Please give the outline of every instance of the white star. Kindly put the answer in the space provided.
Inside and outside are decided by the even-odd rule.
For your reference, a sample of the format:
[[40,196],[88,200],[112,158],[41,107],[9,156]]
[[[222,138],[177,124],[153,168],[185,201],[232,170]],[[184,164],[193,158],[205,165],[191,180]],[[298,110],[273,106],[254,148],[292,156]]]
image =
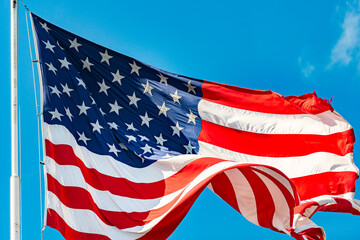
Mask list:
[[192,154],[192,149],[194,149],[196,148],[192,146],[190,140],[188,144],[189,145],[182,145],[184,146],[186,150],[186,154]]
[[68,39],[71,44],[69,48],[75,48],[76,51],[79,52],[78,47],[82,46],[82,44],[78,43],[77,42],[77,38],[76,38],[72,41],[69,39]]
[[196,125],[196,121],[195,120],[197,117],[195,114],[194,115],[190,109],[190,113],[185,115],[189,116],[187,117],[189,118],[188,123],[193,122],[194,124],[195,125]]
[[114,129],[118,130],[118,125],[114,122],[109,123],[108,124],[110,127],[110,129]]
[[168,141],[162,137],[162,133],[160,133],[161,134],[157,137],[158,136],[154,136],[155,140],[156,139],[157,144],[161,144],[159,145],[163,146],[164,142]]
[[134,73],[135,72],[139,77],[139,69],[140,71],[141,67],[137,66],[135,61],[133,61],[133,64],[129,63],[129,65],[130,65],[132,69],[131,68],[131,73],[130,74]]
[[144,152],[141,154],[152,153],[151,148],[148,144],[144,144],[146,145],[144,147],[140,147]]
[[86,85],[85,84],[81,78],[76,77],[76,78],[78,81],[78,86],[83,86],[86,90]]
[[61,50],[64,50],[63,46],[62,48],[58,41],[57,40],[57,44]]
[[107,95],[108,95],[107,91],[110,87],[106,85],[104,80],[104,78],[102,83],[97,82],[97,84],[98,84],[100,88],[99,93],[103,92]]
[[136,129],[133,125],[133,123],[129,124],[125,123],[126,127],[127,125],[127,130],[139,131],[137,130],[139,129]]
[[109,152],[111,152],[115,154],[117,156],[118,156],[118,152],[122,152],[116,148],[114,144],[110,145],[111,144],[107,144],[110,149],[109,148]]
[[80,112],[79,113],[79,117],[82,113],[83,114],[87,115],[87,110],[91,108],[89,107],[87,107],[84,102],[83,100],[82,105],[77,105],[78,109],[79,107]]
[[191,91],[195,94],[196,94],[195,89],[196,87],[192,85],[191,84],[191,80],[189,80],[187,84],[184,84],[188,89],[187,93],[188,92],[192,92]]
[[166,147],[157,145],[159,146],[156,147],[158,147],[160,151],[165,152],[170,150]]
[[168,158],[173,157],[167,153],[166,154],[166,155],[162,157],[163,159],[166,158],[164,159]]
[[65,85],[61,84],[61,85],[63,89],[63,93],[65,93],[70,97],[71,96],[70,92],[74,90],[72,89],[70,89],[67,84],[67,82]]
[[109,55],[108,54],[107,48],[104,53],[99,52],[102,58],[100,63],[104,62],[104,61],[110,66],[109,60],[114,57]]
[[60,99],[60,95],[62,93],[58,90],[56,84],[54,87],[50,86],[49,87],[51,90],[51,94],[56,94]]
[[128,143],[130,143],[132,141],[137,142],[136,139],[137,138],[131,135],[125,135],[128,139]]
[[72,120],[73,115],[71,114],[70,109],[65,107],[66,114],[70,120],[71,122]]
[[180,104],[179,99],[182,97],[178,95],[178,90],[176,90],[174,94],[170,94],[173,99],[173,102],[176,103]]
[[89,96],[92,101],[92,103],[90,104],[95,105],[96,103],[94,99],[92,96]]
[[141,159],[142,163],[146,162],[145,161],[145,159],[140,155],[135,152],[134,153],[135,155]]
[[126,78],[120,74],[118,69],[116,73],[110,73],[113,75],[113,79],[112,82],[118,82],[119,84],[120,86],[121,84],[121,80],[124,78]]
[[118,116],[119,114],[119,110],[123,108],[124,107],[119,106],[116,100],[115,100],[114,104],[109,103],[109,104],[111,108],[110,113],[113,112],[115,112]]
[[93,132],[98,131],[101,135],[101,129],[103,129],[103,127],[99,124],[98,120],[94,123],[90,123],[93,127]]
[[67,67],[65,68],[69,69],[69,65],[73,65],[69,62],[68,62],[66,57],[64,57],[63,61],[62,59],[58,59],[59,62],[60,60],[61,66],[60,68]]
[[141,135],[137,135],[140,137],[140,141],[149,141],[149,139],[145,136]]
[[55,111],[49,111],[49,112],[52,116],[51,120],[54,120],[52,119],[57,118],[60,122],[61,120],[61,116],[62,118],[63,114],[59,113],[57,109],[55,107]]
[[141,116],[140,117],[142,120],[141,126],[144,124],[148,125],[146,126],[149,127],[149,123],[152,119],[153,121],[153,118],[150,118],[147,113],[146,111],[144,116],[139,115]]
[[85,67],[88,71],[92,72],[91,71],[90,67],[95,64],[90,63],[88,58],[87,56],[85,60],[81,60],[83,64],[83,68],[81,69],[85,69]]
[[129,101],[129,106],[133,104],[137,107],[135,108],[138,108],[137,103],[140,99],[141,101],[141,98],[137,98],[135,94],[135,93],[134,91],[132,96],[128,95],[126,96],[129,98],[130,102]]
[[168,78],[164,76],[160,73],[156,75],[159,77],[160,77],[160,83],[164,83],[163,82],[167,85],[168,85],[167,82]]
[[162,106],[157,105],[158,109],[160,110],[158,115],[161,116],[159,115],[164,114],[167,118],[167,111],[171,109],[169,107],[168,109],[165,105],[165,100],[162,105]]
[[119,146],[122,148],[120,149],[128,150],[128,149],[123,143],[119,143]]
[[152,88],[149,84],[149,82],[148,79],[146,84],[142,84],[143,88],[144,86],[144,90],[143,94],[145,94],[147,91],[152,97],[152,92],[151,92],[153,88],[153,86]]
[[44,29],[45,29],[46,32],[49,33],[48,31],[52,29],[48,28],[47,23],[46,22],[42,23],[40,22],[41,27]]
[[173,130],[173,135],[172,133],[173,137],[175,134],[179,136],[180,138],[180,132],[183,128],[179,126],[179,124],[177,121],[175,126],[171,126],[171,127]]
[[106,115],[100,107],[99,110],[104,117]]
[[46,45],[45,48],[50,50],[54,53],[53,47],[54,49],[55,47],[55,45],[52,45],[49,41],[48,39],[47,42],[43,41],[42,42]]
[[49,63],[44,63],[48,66],[48,70],[51,71],[56,75],[56,73],[57,69],[55,68],[51,62],[48,64]]
[[78,131],[77,133],[79,136],[79,137],[78,141],[82,141],[86,144],[84,145],[87,145],[87,141],[88,141],[91,139],[86,137],[84,131],[81,135]]

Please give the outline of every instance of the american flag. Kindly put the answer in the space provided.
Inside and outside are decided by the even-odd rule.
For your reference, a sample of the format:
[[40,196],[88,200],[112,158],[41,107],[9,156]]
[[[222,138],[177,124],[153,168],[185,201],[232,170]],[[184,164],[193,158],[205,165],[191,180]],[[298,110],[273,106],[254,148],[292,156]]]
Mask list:
[[359,201],[354,199],[355,183],[359,172],[354,164],[352,154],[355,139],[352,127],[324,100],[312,93],[297,97],[293,96],[286,97],[271,91],[252,90],[181,76],[161,70],[91,42],[58,27],[32,14],[32,20],[42,87],[42,122],[45,156],[47,225],[59,230],[66,239],[165,239],[174,231],[204,188],[208,187],[252,223],[289,235],[297,239],[325,239],[324,230],[309,219],[317,211],[333,211],[360,214]]

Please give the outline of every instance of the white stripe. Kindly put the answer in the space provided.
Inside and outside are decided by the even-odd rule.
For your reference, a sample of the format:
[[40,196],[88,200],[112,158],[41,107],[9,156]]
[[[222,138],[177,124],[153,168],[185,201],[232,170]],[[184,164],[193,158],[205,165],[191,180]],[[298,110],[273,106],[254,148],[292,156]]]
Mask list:
[[216,157],[223,159],[246,163],[262,164],[274,167],[285,173],[287,177],[292,178],[300,177],[313,174],[335,171],[337,172],[346,171],[350,171],[358,173],[358,170],[353,163],[353,154],[351,153],[344,156],[339,156],[335,154],[324,152],[319,152],[299,157],[266,157],[243,154],[216,146],[211,144],[199,141],[199,155],[204,155]]
[[109,176],[126,178],[130,181],[138,183],[146,183],[160,181],[171,176],[176,173],[192,161],[198,159],[200,156],[192,155],[183,155],[166,159],[160,159],[154,163],[148,166],[143,168],[139,172],[139,168],[135,168],[117,161],[112,156],[101,155],[91,152],[85,147],[78,145],[74,137],[67,129],[67,128],[61,125],[52,125],[45,123],[43,124],[44,134],[44,139],[48,139],[54,144],[65,144],[71,146],[76,156],[81,159],[87,168],[93,168],[105,175],[109,175]]
[[322,195],[318,197],[316,197],[309,199],[301,201],[301,204],[313,201],[318,202],[318,204],[322,205],[329,201],[328,203],[335,203],[335,200],[331,199],[334,198],[339,198],[346,199],[352,201],[354,200],[354,197],[355,193],[353,192],[347,192],[347,193],[335,195]]
[[294,219],[297,219],[296,226],[294,230],[295,233],[299,233],[309,229],[315,228],[319,228],[322,232],[325,237],[325,233],[323,229],[323,228],[318,226],[308,218],[306,217],[300,216],[299,218],[298,214],[295,214],[294,217]]
[[106,224],[93,212],[89,210],[75,209],[69,208],[63,204],[61,202],[55,194],[48,192],[48,209],[52,209],[56,211],[61,218],[65,221],[68,226],[75,230],[83,233],[87,233],[104,235],[112,239],[135,239],[139,238],[145,234],[138,233],[132,233],[121,231],[117,228]]
[[285,198],[283,194],[278,187],[274,182],[261,173],[254,171],[257,175],[263,182],[266,186],[270,193],[274,204],[275,210],[272,221],[272,225],[279,230],[288,233],[288,230],[285,229],[291,226],[290,225],[289,217],[291,213],[288,203]]
[[141,199],[125,197],[113,194],[108,191],[104,191],[93,188],[92,186],[86,183],[84,178],[79,168],[75,166],[69,165],[58,165],[55,161],[48,157],[46,163],[47,173],[53,177],[62,185],[68,187],[76,187],[83,188],[91,194],[94,201],[97,206],[101,209],[110,211],[125,212],[146,212],[152,209],[156,209],[161,207],[167,204],[175,198],[183,189],[177,191],[160,198],[148,199]]
[[198,106],[199,115],[204,120],[223,126],[250,132],[266,134],[309,134],[326,135],[334,133],[342,132],[351,128],[350,124],[342,117],[330,111],[328,111],[314,115],[310,114],[299,114],[295,115],[285,114],[274,114],[264,113],[240,109],[226,106],[201,99]]
[[351,203],[353,209],[359,212],[357,213],[360,214],[360,205],[357,204],[356,201],[353,201],[357,199],[354,199],[350,200],[346,199]]
[[310,224],[305,224],[300,226],[296,228],[295,227],[295,232],[298,233],[299,233],[306,230],[314,228],[321,228],[315,224],[308,223]]
[[210,182],[207,187],[212,191],[214,192],[213,186],[212,186],[211,182]]
[[[311,207],[307,207],[305,210],[299,217],[302,215],[303,216],[310,218],[315,211],[317,211],[317,210],[319,206],[309,206]],[[298,215],[297,213],[296,215]]]
[[252,189],[248,181],[242,173],[237,169],[231,169],[224,172],[230,181],[234,190],[239,210],[246,219],[253,223],[257,225],[259,225],[257,215],[257,208],[254,194]]

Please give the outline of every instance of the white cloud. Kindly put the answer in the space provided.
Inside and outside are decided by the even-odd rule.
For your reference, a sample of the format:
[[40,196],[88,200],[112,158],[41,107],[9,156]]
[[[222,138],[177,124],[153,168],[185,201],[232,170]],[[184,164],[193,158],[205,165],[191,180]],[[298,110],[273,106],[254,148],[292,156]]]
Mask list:
[[341,65],[346,66],[353,61],[359,62],[359,55],[360,33],[360,14],[359,9],[355,10],[353,8],[346,12],[345,15],[344,20],[342,24],[342,32],[340,37],[331,52],[331,59],[330,63],[326,68],[330,68],[337,64]]
[[302,62],[302,58],[299,57],[298,60],[298,62],[301,68],[301,70],[303,74],[307,79],[314,70],[315,70],[315,66],[310,64],[311,63],[307,62],[304,65]]
[[305,77],[309,77],[312,72],[313,72],[315,68],[314,66],[309,64],[308,62],[307,64],[302,70],[303,73]]

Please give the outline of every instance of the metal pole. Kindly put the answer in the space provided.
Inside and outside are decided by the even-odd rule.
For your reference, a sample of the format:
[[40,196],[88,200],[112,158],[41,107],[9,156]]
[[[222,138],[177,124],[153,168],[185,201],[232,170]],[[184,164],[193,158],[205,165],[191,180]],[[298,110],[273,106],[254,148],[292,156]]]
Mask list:
[[18,174],[18,117],[17,109],[18,105],[17,96],[17,0],[10,0],[11,4],[11,71],[11,167],[10,190],[10,240],[20,240],[20,197],[19,192],[20,180]]

